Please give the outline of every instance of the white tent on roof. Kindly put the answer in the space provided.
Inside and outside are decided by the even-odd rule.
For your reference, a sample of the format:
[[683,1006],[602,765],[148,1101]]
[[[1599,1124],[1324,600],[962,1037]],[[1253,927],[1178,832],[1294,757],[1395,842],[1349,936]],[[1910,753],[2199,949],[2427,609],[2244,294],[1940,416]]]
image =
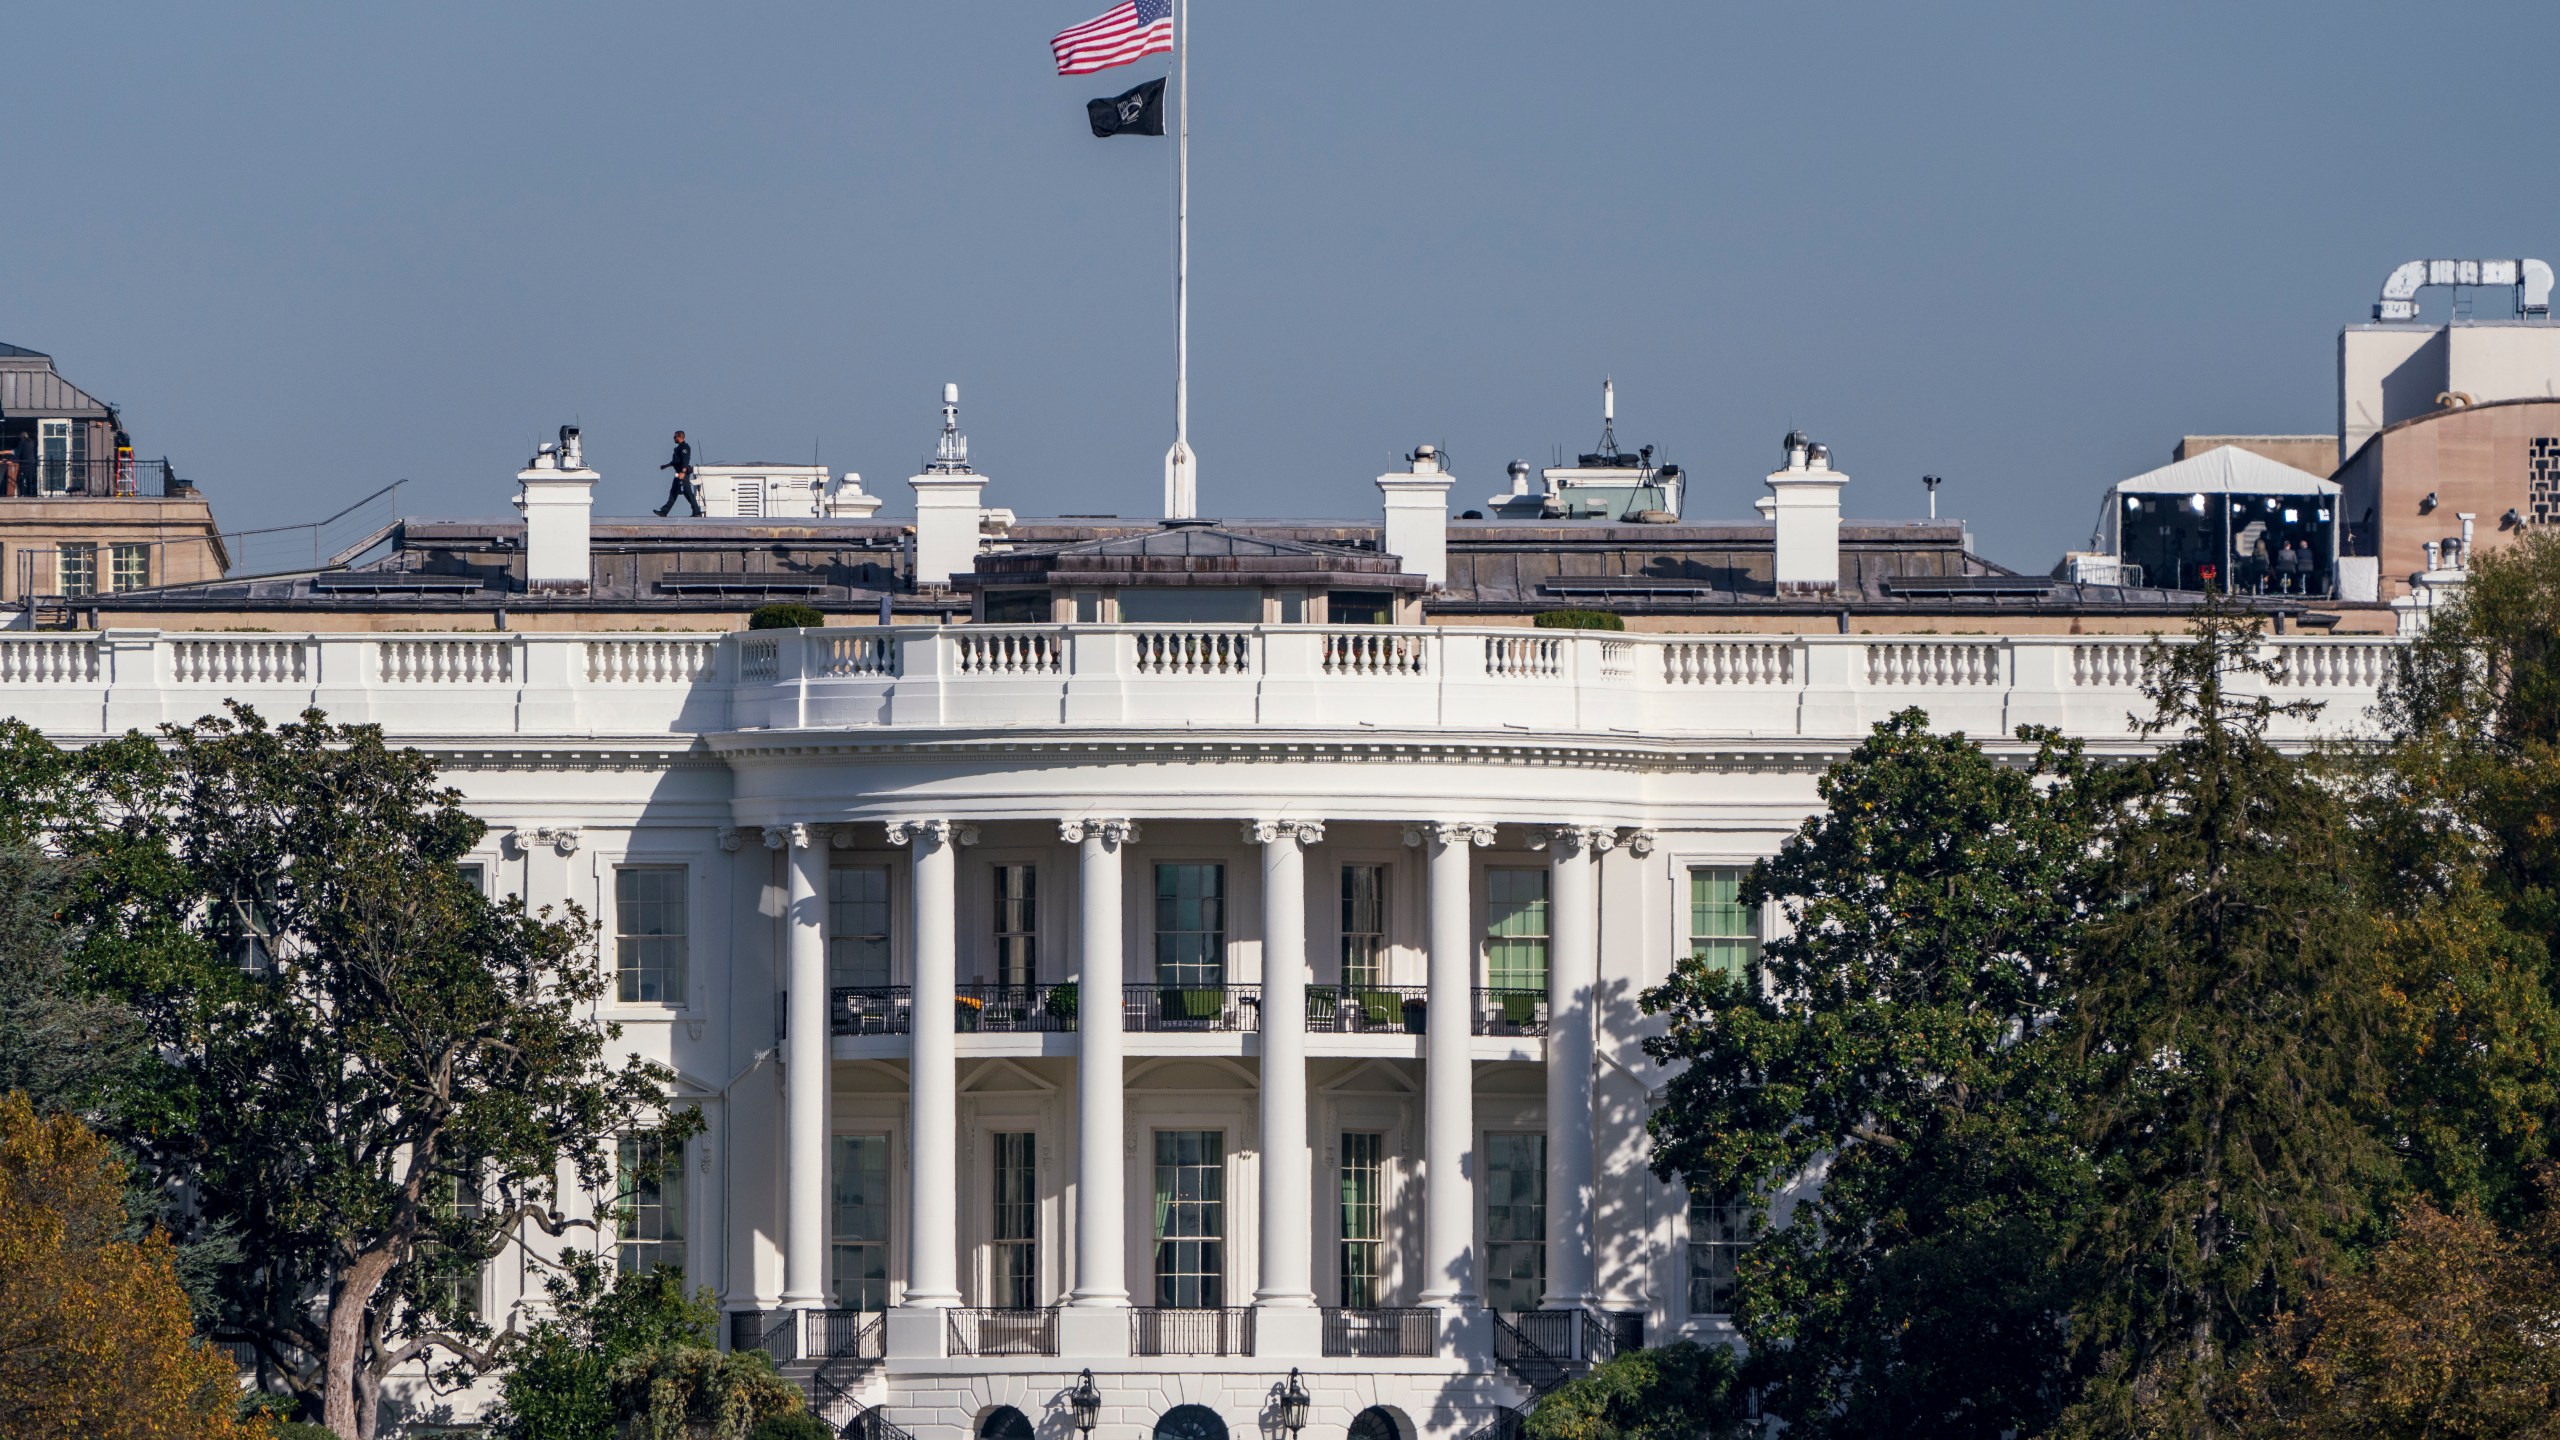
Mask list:
[[2122,555],[2121,529],[2129,498],[2145,505],[2186,503],[2201,515],[2216,496],[2306,497],[2307,503],[2334,507],[2342,489],[2338,483],[2235,446],[2227,445],[2115,483],[2106,494],[2097,532],[2099,550]]

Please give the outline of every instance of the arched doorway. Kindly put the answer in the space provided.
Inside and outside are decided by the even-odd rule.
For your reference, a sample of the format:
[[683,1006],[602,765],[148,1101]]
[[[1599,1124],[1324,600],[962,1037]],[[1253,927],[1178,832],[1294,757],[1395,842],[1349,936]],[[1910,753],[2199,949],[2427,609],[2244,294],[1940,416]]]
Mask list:
[[1156,1440],[1228,1440],[1229,1430],[1222,1418],[1215,1412],[1201,1405],[1186,1404],[1167,1411],[1157,1422],[1154,1433]]
[[1370,1407],[1358,1413],[1349,1426],[1347,1440],[1400,1440],[1400,1431],[1393,1416],[1384,1408]]
[[1000,1405],[990,1410],[981,1420],[977,1432],[979,1440],[1034,1440],[1034,1427],[1024,1412],[1010,1405]]

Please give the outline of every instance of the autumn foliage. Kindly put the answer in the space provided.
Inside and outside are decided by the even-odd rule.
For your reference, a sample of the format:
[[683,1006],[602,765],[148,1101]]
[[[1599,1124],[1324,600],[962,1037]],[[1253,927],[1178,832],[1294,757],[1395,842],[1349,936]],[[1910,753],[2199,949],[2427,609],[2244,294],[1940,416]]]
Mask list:
[[123,1170],[100,1139],[72,1116],[39,1117],[22,1093],[0,1097],[0,1411],[12,1440],[243,1440],[266,1434],[264,1423],[237,1421],[238,1382],[229,1358],[197,1342],[166,1238],[155,1231],[132,1239],[123,1197]]

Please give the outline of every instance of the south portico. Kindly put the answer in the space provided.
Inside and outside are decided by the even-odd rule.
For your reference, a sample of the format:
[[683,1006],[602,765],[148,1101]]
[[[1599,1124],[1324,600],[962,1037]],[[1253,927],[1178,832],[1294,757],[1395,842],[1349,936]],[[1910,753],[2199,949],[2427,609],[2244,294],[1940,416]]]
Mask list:
[[[1397,1260],[1384,1288],[1358,1298],[1432,1311],[1427,1352],[1447,1358],[1487,1354],[1478,1092],[1499,1090],[1505,1125],[1533,1122],[1544,1139],[1543,1303],[1554,1309],[1595,1304],[1590,1245],[1598,858],[1621,845],[1642,854],[1651,834],[1636,825],[1523,826],[1476,819],[1307,818],[1274,804],[1260,816],[995,814],[979,803],[956,815],[779,819],[751,826],[782,868],[780,1273],[773,1309],[826,1313],[845,1308],[833,1208],[843,1201],[840,1132],[898,1098],[896,1273],[879,1289],[882,1354],[892,1362],[944,1358],[994,1311],[1055,1308],[1045,1354],[1108,1359],[1164,1351],[1149,1329],[1196,1327],[1190,1310],[1230,1313],[1209,1352],[1318,1360],[1353,1297],[1317,1275],[1316,1245],[1343,1243],[1320,1222],[1315,1157],[1340,1162],[1334,1134],[1311,1136],[1309,1116],[1350,1109],[1397,1117]],[[1051,1167],[1042,1213],[1068,1243],[1044,1247],[1032,1286],[999,1293],[959,1197],[987,1192],[978,1128],[962,1124],[964,1083],[973,1107],[1056,1117],[1073,1135],[1034,1144],[1073,1163]],[[1167,1135],[1220,1135],[1229,1175],[1248,1187],[1217,1202],[1252,1221],[1244,1233],[1218,1234],[1212,1274],[1165,1274],[1160,1215],[1127,1205],[1129,1179],[1155,1165],[1160,1213]],[[1544,973],[1533,997],[1481,973],[1487,860],[1500,853],[1505,875],[1540,874]],[[1375,922],[1404,943],[1387,972],[1345,973],[1343,917],[1318,907],[1374,873],[1400,913]],[[1032,973],[997,973],[987,933],[1026,869],[1039,886],[1028,928],[1073,943],[1037,958]],[[848,985],[847,957],[886,938],[906,985]],[[843,897],[857,892],[900,913],[891,931],[874,932]],[[1252,980],[1165,965],[1212,965],[1204,945]],[[732,1286],[732,1311],[760,1310],[766,1297]],[[1310,911],[1328,954],[1310,960]]]

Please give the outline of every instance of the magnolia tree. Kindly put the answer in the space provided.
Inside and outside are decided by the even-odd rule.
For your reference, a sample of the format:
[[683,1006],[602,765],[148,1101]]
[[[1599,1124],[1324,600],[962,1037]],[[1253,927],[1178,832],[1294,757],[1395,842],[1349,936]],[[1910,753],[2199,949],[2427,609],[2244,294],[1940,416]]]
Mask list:
[[603,984],[587,919],[488,899],[457,864],[484,832],[420,753],[388,747],[375,727],[332,725],[316,711],[279,727],[234,704],[228,716],[76,752],[57,751],[21,727],[0,739],[9,827],[79,861],[68,899],[86,983],[129,1004],[159,1059],[134,1071],[110,1108],[121,1138],[158,1178],[194,1200],[182,1228],[227,1234],[237,1252],[218,1278],[215,1331],[255,1347],[262,1376],[318,1407],[328,1428],[350,1440],[372,1435],[384,1378],[419,1359],[450,1383],[504,1361],[513,1335],[492,1333],[473,1311],[477,1285],[448,1285],[533,1235],[562,1236],[595,1223],[584,1197],[608,1191],[618,1135],[655,1128],[679,1143],[700,1123],[692,1111],[668,1114],[666,1067],[609,1054],[618,1029],[590,1017]]

